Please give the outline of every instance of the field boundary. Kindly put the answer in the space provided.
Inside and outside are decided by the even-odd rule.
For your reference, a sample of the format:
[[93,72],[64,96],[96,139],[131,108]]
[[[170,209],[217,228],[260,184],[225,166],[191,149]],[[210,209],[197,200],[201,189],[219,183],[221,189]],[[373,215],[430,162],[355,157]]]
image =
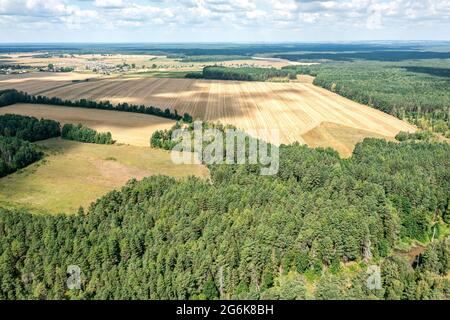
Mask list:
[[37,95],[31,95],[23,91],[19,91],[15,89],[9,89],[0,91],[0,107],[11,105],[17,103],[44,104],[73,107],[107,110],[113,110],[147,114],[175,120],[182,120],[185,122],[192,122],[192,118],[187,112],[182,116],[178,115],[177,110],[171,111],[168,107],[164,111],[161,109],[153,106],[147,107],[144,105],[137,105],[125,103],[120,103],[115,106],[108,101],[99,101],[101,102],[85,99],[80,99],[75,101],[53,97],[50,98],[45,96]]

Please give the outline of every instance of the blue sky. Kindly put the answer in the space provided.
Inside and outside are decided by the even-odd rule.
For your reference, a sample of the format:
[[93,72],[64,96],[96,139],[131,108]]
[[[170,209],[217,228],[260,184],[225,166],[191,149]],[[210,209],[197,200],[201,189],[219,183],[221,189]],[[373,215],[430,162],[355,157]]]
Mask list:
[[312,0],[115,0],[0,0],[0,42],[230,42],[327,41],[390,40],[450,40],[450,0],[346,0],[334,1]]

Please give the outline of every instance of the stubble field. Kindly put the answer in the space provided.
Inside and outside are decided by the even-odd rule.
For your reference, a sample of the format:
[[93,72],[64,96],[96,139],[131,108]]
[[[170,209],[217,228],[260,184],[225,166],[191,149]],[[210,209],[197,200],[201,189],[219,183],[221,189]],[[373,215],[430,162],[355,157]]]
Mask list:
[[[272,142],[289,143],[296,141],[314,146],[333,147],[343,155],[348,156],[356,143],[366,137],[383,137],[391,140],[399,131],[415,131],[414,127],[392,116],[342,97],[329,91],[315,86],[307,81],[284,83],[258,82],[212,81],[186,79],[131,78],[127,79],[116,78],[96,79],[86,82],[72,82],[48,81],[44,84],[37,78],[22,79],[20,89],[33,94],[38,93],[50,97],[54,96],[72,100],[83,98],[100,101],[107,100],[113,103],[128,102],[126,103],[151,105],[161,108],[175,109],[182,115],[185,111],[198,119],[227,124],[232,124],[261,138]],[[13,79],[0,78],[0,89],[16,86]],[[276,141],[270,134],[270,130],[279,130],[280,141]]]
[[63,54],[61,55],[57,54],[47,55],[40,53],[24,53],[6,54],[0,59],[0,63],[5,64],[14,64],[35,67],[45,67],[49,64],[52,64],[58,67],[73,67],[78,70],[84,70],[87,63],[94,62],[98,62],[116,65],[125,63],[130,64],[134,64],[140,67],[141,65],[151,66],[153,60],[158,59],[160,56],[150,55],[115,54]]
[[16,104],[9,106],[0,108],[0,115],[5,114],[17,114],[36,117],[37,119],[44,118],[56,120],[62,124],[70,123],[75,124],[79,123],[96,130],[100,132],[111,132],[113,138],[118,143],[127,144],[137,146],[150,146],[150,137],[154,131],[168,129],[174,125],[175,121],[169,119],[143,114],[116,111],[57,106],[28,104]]

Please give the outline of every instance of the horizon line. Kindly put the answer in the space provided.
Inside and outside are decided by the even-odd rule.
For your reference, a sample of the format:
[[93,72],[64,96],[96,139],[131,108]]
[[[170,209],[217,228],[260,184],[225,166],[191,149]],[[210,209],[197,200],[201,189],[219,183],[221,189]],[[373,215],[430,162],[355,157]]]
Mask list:
[[434,40],[421,39],[411,40],[395,40],[379,39],[377,40],[337,40],[299,41],[230,41],[166,41],[168,42],[154,41],[122,42],[122,41],[113,42],[95,41],[75,41],[39,42],[31,41],[9,42],[0,41],[0,45],[13,44],[47,44],[45,45],[54,44],[298,44],[321,43],[361,43],[394,42],[401,42],[405,43],[410,42],[441,42],[450,43],[450,39]]

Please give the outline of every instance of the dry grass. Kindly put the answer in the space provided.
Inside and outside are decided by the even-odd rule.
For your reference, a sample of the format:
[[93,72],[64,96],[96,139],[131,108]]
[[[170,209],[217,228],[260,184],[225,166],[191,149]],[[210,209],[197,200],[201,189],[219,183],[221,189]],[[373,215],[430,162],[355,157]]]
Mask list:
[[343,156],[350,156],[356,144],[364,139],[364,138],[369,137],[379,138],[389,140],[393,140],[393,137],[376,134],[368,131],[354,128],[333,123],[324,122],[303,135],[302,137],[306,144],[314,148],[321,147],[323,148],[330,147],[338,151]]
[[[108,100],[113,103],[126,102],[136,104],[152,105],[162,108],[176,109],[180,114],[189,113],[198,119],[232,124],[246,131],[255,131],[258,137],[274,142],[277,142],[268,135],[268,129],[279,129],[282,144],[297,141],[314,145],[328,144],[342,150],[338,143],[348,146],[348,136],[353,134],[353,130],[358,130],[358,137],[374,136],[394,137],[399,131],[415,131],[414,127],[394,117],[377,110],[357,103],[309,83],[311,79],[301,79],[297,82],[285,83],[255,82],[213,81],[182,79],[130,78],[128,79],[106,79],[73,84],[59,87],[52,84],[43,94],[47,96],[55,96],[68,99],[86,98],[96,100]],[[337,128],[327,128],[327,134],[305,135],[323,123],[335,124]],[[0,88],[9,82],[0,80]],[[33,86],[33,80],[28,85]]]
[[85,125],[100,132],[111,132],[113,139],[120,143],[128,144],[138,146],[149,146],[152,133],[157,130],[167,129],[173,126],[175,121],[155,116],[135,113],[79,108],[44,105],[24,104],[16,104],[14,105],[0,108],[0,114],[16,114],[32,116],[39,118],[53,119],[60,122],[61,124],[70,123],[76,124],[80,123]]
[[174,165],[171,160],[169,152],[145,147],[88,144],[58,139],[50,139],[38,143],[45,148],[47,155],[45,159],[6,177],[0,179],[0,205],[8,207],[21,207],[36,211],[55,213],[75,213],[80,205],[86,208],[90,203],[110,191],[121,187],[131,178],[141,179],[146,176],[161,174],[177,177],[192,175],[206,177],[210,174],[205,167],[198,165]]

